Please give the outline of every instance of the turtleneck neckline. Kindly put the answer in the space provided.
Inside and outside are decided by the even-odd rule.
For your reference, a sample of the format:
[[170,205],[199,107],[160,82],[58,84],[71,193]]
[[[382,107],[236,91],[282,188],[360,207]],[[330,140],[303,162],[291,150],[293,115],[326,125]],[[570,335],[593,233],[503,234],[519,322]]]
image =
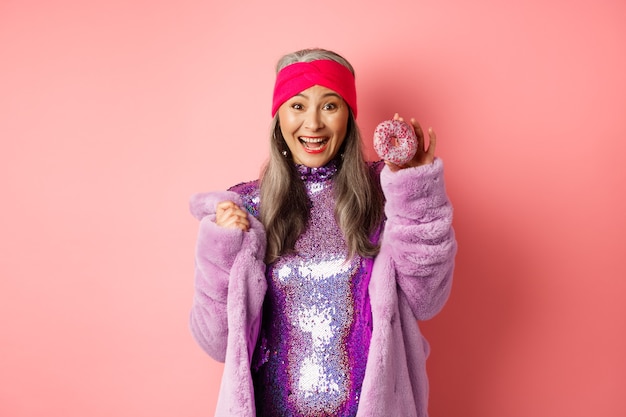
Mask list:
[[296,164],[295,166],[299,174],[301,179],[305,182],[321,182],[329,179],[333,177],[338,170],[338,162],[336,158],[321,167],[316,167],[314,168],[299,164]]

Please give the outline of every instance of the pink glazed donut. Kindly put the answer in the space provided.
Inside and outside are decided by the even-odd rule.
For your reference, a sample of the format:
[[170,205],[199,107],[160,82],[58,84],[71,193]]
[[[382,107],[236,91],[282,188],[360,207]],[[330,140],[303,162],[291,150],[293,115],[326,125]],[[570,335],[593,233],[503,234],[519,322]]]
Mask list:
[[407,123],[399,120],[388,120],[382,122],[376,127],[374,135],[374,148],[379,157],[392,163],[398,165],[403,165],[410,161],[414,156],[417,150],[417,139],[413,127]]

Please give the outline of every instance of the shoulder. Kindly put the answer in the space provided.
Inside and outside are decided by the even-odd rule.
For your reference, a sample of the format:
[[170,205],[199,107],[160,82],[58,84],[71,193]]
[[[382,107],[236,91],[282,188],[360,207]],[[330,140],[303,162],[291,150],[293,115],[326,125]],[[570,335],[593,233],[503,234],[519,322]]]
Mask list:
[[243,207],[251,214],[258,219],[259,215],[260,189],[260,183],[258,179],[253,181],[243,182],[233,186],[227,190],[238,194],[241,198]]

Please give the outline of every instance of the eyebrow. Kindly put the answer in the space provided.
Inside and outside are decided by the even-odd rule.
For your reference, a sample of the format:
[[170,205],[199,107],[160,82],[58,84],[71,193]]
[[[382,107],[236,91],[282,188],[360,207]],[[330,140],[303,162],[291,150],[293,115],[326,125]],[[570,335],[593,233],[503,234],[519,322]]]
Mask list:
[[[328,92],[323,95],[322,98],[333,97],[342,98],[340,95],[334,92]],[[304,98],[309,99],[309,96],[306,95],[302,93],[299,93],[294,96],[295,97],[299,96]]]

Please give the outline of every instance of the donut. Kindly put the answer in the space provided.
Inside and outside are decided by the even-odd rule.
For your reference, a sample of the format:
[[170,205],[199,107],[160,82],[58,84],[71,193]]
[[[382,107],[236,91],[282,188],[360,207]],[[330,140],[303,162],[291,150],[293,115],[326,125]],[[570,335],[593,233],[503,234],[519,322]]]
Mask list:
[[397,120],[387,120],[382,122],[376,127],[374,135],[374,148],[379,157],[396,165],[404,165],[412,159],[417,151],[417,138],[412,126],[403,121]]

